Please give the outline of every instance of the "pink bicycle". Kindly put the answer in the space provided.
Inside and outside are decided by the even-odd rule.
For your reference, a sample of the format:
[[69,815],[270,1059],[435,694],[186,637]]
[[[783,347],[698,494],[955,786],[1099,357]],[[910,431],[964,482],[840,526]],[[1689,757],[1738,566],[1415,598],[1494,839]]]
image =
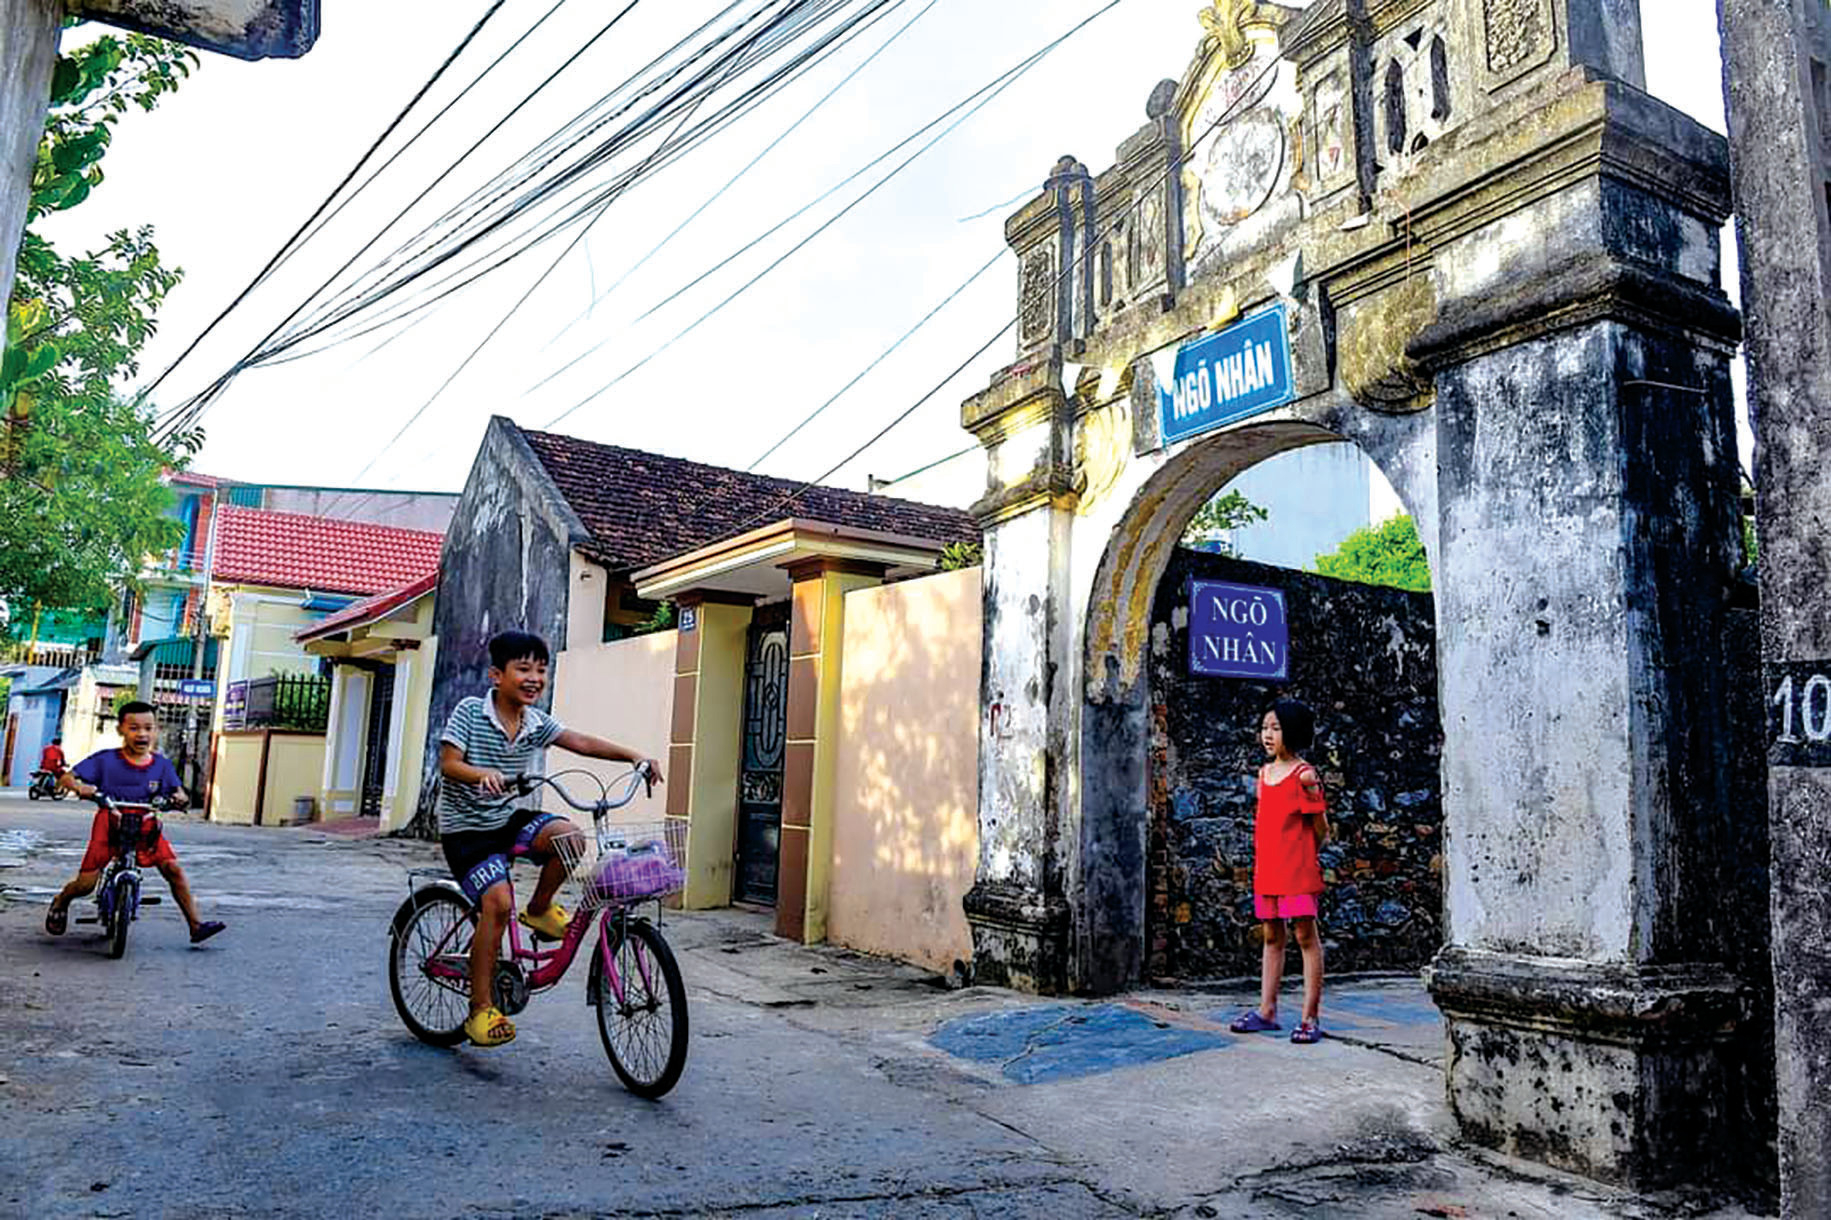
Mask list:
[[[596,953],[592,954],[586,997],[595,1010],[603,1047],[622,1085],[643,1098],[658,1099],[674,1087],[684,1069],[688,1040],[687,998],[677,960],[659,930],[660,899],[680,891],[684,882],[685,822],[631,825],[606,822],[607,813],[629,803],[647,773],[637,770],[619,784],[619,796],[603,786],[599,801],[580,803],[552,778],[515,777],[512,791],[520,797],[549,786],[572,808],[592,814],[592,830],[552,839],[569,878],[560,892],[575,912],[560,944],[545,950],[526,942],[516,921],[509,922],[510,950],[498,963],[494,985],[495,1006],[511,1016],[524,1010],[532,996],[557,986],[597,925]],[[406,1028],[426,1043],[449,1048],[466,1040],[463,1025],[469,1013],[469,955],[477,918],[471,902],[448,873],[440,869],[409,869],[409,896],[392,918],[388,974],[394,1003]],[[631,909],[648,901],[656,904],[654,921]]]

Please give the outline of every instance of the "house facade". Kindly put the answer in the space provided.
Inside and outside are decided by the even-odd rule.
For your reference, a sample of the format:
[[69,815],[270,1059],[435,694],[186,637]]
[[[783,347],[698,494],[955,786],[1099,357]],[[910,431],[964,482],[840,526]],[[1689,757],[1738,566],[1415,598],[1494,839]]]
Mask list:
[[[500,416],[491,421],[445,541],[434,618],[436,650],[421,766],[433,776],[439,730],[460,698],[483,690],[488,638],[515,627],[543,634],[556,653],[550,700],[561,719],[665,759],[668,781],[652,806],[639,803],[629,815],[679,819],[688,823],[686,906],[707,907],[743,902],[774,908],[781,934],[814,941],[829,935],[837,812],[851,796],[841,788],[847,607],[868,590],[929,582],[949,544],[976,541],[979,533],[966,513],[882,496],[794,483],[521,428]],[[979,665],[955,657],[947,669],[967,693],[961,723],[948,729],[973,752],[971,690]],[[665,605],[672,608],[674,630],[641,635]],[[421,815],[430,815],[435,786],[424,785]],[[857,885],[869,886],[871,872],[853,870]],[[608,779],[621,768],[588,768]],[[965,934],[956,895],[952,914]]]
[[319,808],[325,818],[375,817],[379,831],[395,830],[410,822],[420,786],[422,754],[417,746],[425,738],[437,641],[431,636],[438,578],[436,570],[406,586],[362,600],[295,635],[304,651],[332,665],[331,687]]
[[210,632],[218,641],[220,665],[212,719],[216,725],[208,809],[211,820],[263,824],[316,818],[326,782],[326,729],[334,715],[348,715],[353,704],[334,706],[333,664],[305,650],[297,635],[364,599],[425,578],[436,570],[441,535],[335,519],[229,506],[218,509],[208,601]]

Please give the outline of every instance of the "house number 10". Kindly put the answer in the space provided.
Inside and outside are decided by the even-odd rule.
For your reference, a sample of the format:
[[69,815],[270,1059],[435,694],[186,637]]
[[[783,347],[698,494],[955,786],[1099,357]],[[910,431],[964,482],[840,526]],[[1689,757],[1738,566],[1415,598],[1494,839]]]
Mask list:
[[1771,663],[1767,668],[1767,684],[1772,693],[1769,700],[1769,765],[1797,767],[1831,767],[1831,660]]
[[[1799,698],[1801,724],[1807,741],[1818,743],[1831,742],[1831,677],[1815,672],[1806,680]],[[1795,720],[1795,676],[1789,675],[1783,681],[1771,700],[1772,704],[1781,709],[1780,730],[1775,739],[1779,743],[1798,744],[1802,739],[1793,732]]]

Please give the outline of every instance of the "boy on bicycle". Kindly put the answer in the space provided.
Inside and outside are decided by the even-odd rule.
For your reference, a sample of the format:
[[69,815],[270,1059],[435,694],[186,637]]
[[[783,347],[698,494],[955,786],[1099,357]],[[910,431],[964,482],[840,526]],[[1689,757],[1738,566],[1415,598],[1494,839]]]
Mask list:
[[536,634],[506,630],[489,641],[489,694],[460,700],[441,734],[440,771],[445,780],[438,798],[440,838],[449,868],[478,911],[470,956],[470,1015],[463,1028],[474,1045],[501,1046],[516,1037],[513,1023],[492,1003],[494,977],[501,941],[512,908],[508,881],[510,857],[522,853],[542,864],[541,877],[519,921],[540,937],[562,940],[571,917],[551,899],[565,879],[565,867],[551,846],[555,837],[576,832],[570,821],[555,814],[511,808],[510,777],[542,775],[545,750],[550,744],[586,757],[627,762],[647,769],[655,782],[662,781],[659,764],[626,747],[566,728],[535,705],[546,689],[550,659],[548,645]]
[[[151,805],[184,800],[182,785],[170,760],[153,749],[157,733],[156,713],[153,705],[135,700],[124,705],[117,716],[121,748],[96,752],[60,777],[63,786],[87,801],[102,795],[117,803]],[[93,892],[103,869],[114,856],[111,844],[114,817],[107,808],[98,808],[77,876],[53,899],[44,924],[48,934],[61,935],[66,931],[69,902]],[[200,920],[187,880],[169,840],[161,833],[150,843],[143,842],[135,848],[140,868],[156,867],[166,881],[190,928],[191,944],[198,944],[226,929],[224,922]]]

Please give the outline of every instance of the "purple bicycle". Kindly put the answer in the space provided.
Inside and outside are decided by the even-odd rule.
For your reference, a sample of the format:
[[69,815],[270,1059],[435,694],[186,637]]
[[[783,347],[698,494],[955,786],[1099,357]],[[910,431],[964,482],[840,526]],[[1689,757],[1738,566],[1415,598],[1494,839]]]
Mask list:
[[[508,1016],[522,1012],[532,996],[557,986],[597,926],[585,999],[594,1007],[604,1051],[622,1084],[638,1096],[658,1100],[676,1085],[685,1066],[688,1040],[687,996],[678,963],[658,928],[662,898],[680,892],[684,882],[685,822],[622,824],[607,820],[608,812],[628,804],[647,775],[639,769],[619,783],[616,797],[600,782],[601,800],[582,804],[550,777],[515,777],[511,791],[519,797],[550,786],[569,807],[592,815],[592,829],[551,840],[568,873],[561,892],[575,912],[559,945],[544,950],[526,942],[516,921],[509,922],[510,951],[499,960],[494,981],[494,1004]],[[409,896],[392,918],[388,973],[394,1004],[408,1031],[429,1044],[448,1048],[465,1041],[464,1022],[469,1013],[469,958],[476,921],[474,906],[444,869],[409,869]],[[632,909],[648,902],[656,904],[653,921]]]

